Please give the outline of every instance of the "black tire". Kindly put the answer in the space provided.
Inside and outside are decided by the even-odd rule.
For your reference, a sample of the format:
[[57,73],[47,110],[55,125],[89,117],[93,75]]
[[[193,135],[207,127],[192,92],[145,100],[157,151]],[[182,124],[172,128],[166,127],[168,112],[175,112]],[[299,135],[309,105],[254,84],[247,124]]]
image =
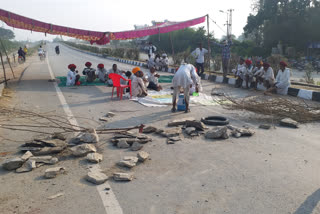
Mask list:
[[209,116],[211,117],[201,118],[201,122],[202,122],[207,125],[220,126],[228,125],[229,124],[229,120],[227,118],[220,116]]

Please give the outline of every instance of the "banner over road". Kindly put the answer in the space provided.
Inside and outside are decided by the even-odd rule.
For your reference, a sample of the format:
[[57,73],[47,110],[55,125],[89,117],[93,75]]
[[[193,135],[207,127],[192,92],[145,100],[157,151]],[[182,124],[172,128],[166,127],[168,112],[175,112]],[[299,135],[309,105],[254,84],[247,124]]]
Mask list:
[[100,45],[106,44],[110,42],[110,40],[122,40],[133,39],[137,38],[156,34],[165,33],[182,29],[202,23],[206,21],[206,16],[200,17],[195,19],[179,22],[165,22],[158,25],[144,28],[136,30],[117,32],[106,32],[92,31],[61,26],[43,22],[29,18],[4,10],[0,9],[0,19],[4,22],[9,26],[16,28],[38,32],[42,32],[46,34],[61,35],[75,38],[83,40],[90,41],[91,44],[96,43]]

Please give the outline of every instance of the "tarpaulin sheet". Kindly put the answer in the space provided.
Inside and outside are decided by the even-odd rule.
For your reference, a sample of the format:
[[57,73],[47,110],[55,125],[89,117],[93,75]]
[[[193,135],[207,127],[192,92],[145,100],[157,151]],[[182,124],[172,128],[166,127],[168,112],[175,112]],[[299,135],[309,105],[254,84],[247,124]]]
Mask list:
[[9,26],[16,28],[38,32],[42,32],[46,34],[59,35],[67,36],[72,37],[83,40],[90,41],[91,44],[96,43],[101,45],[106,44],[110,42],[110,40],[120,40],[133,39],[161,33],[166,33],[182,29],[199,24],[205,22],[206,16],[186,21],[178,22],[166,22],[153,26],[135,30],[118,32],[106,32],[92,31],[61,26],[43,22],[33,19],[22,16],[8,11],[0,9],[0,19],[4,22]]

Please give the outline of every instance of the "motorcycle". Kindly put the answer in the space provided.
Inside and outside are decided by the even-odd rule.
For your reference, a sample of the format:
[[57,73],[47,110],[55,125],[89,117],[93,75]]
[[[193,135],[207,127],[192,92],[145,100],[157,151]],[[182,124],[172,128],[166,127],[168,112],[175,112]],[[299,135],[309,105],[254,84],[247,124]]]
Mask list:
[[56,50],[56,54],[59,55],[60,54],[60,50]]
[[44,52],[40,53],[39,52],[39,57],[41,61],[44,61],[46,57],[46,53]]
[[23,57],[22,56],[18,56],[18,62],[19,64],[23,64],[25,61]]

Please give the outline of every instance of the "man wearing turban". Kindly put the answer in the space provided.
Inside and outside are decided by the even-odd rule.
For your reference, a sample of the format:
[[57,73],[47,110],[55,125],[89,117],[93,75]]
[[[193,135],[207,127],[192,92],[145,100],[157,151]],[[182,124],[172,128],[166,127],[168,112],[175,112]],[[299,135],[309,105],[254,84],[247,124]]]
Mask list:
[[144,73],[141,71],[139,67],[136,67],[132,69],[133,76],[131,85],[132,89],[131,87],[132,92],[132,96],[137,97],[143,97],[148,95],[147,90],[145,84],[143,80]]
[[271,92],[276,92],[279,94],[286,95],[290,86],[290,80],[291,72],[289,68],[287,68],[287,63],[283,61],[279,62],[280,68],[276,77],[275,83],[270,89],[265,92],[267,95]]
[[81,75],[77,74],[79,72],[74,69],[76,69],[76,65],[73,64],[69,64],[68,67],[69,70],[67,76],[67,80],[66,85],[69,86],[74,86],[76,83],[78,86],[79,82],[80,76]]
[[84,73],[82,74],[86,76],[86,81],[90,83],[91,82],[93,82],[96,78],[96,73],[95,75],[96,70],[93,68],[91,68],[92,64],[91,62],[87,62],[85,63],[86,69],[85,67],[82,73]]

